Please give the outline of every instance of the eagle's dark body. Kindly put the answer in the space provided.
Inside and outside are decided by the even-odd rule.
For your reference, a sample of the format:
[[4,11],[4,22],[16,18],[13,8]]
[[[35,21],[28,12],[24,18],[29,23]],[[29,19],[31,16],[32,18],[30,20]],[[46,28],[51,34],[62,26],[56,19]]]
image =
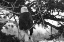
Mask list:
[[29,29],[30,29],[30,33],[31,32],[32,35],[33,29],[31,29],[30,28],[33,26],[33,20],[31,14],[28,12],[23,12],[25,13],[21,13],[19,19],[19,24],[20,30],[25,30]]

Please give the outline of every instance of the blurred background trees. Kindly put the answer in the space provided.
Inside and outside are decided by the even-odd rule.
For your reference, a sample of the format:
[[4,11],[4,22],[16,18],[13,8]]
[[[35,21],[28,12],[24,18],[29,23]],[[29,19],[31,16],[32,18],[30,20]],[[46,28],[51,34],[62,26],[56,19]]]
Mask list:
[[[31,10],[30,14],[31,12],[33,19],[35,22],[33,23],[37,24],[35,23],[39,24],[42,23],[42,26],[43,24],[46,28],[46,24],[47,25],[51,26],[51,33],[52,31],[52,27],[56,29],[57,31],[58,29],[60,33],[63,33],[64,23],[63,25],[64,19],[63,13],[64,15],[63,11],[64,13],[64,0],[34,0],[36,1],[31,0],[0,0],[0,6],[3,6],[8,9],[13,11],[13,13],[14,11],[16,15],[17,11],[19,13],[20,12],[19,9],[20,11],[19,7],[23,5],[26,5],[28,7],[32,8],[31,9],[30,12]],[[51,20],[52,22],[52,19],[55,24],[54,20],[55,22],[56,20],[57,25],[54,24],[49,21],[45,21],[47,20]],[[24,3],[27,1],[29,2],[26,4]],[[60,23],[60,27],[59,25]],[[34,12],[34,10],[35,10],[35,11]],[[61,16],[61,14],[62,14],[62,15]]]

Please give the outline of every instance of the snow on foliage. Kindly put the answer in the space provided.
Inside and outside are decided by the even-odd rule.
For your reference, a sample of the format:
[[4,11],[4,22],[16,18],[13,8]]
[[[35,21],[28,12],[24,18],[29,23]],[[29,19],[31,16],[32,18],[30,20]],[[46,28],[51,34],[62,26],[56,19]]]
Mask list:
[[10,12],[6,10],[2,10],[3,13],[6,14],[10,13]]
[[[41,40],[46,38],[50,38],[51,32],[51,28],[48,24],[47,27],[44,28],[44,25],[42,28],[42,24],[38,25],[37,23],[35,26],[36,29],[33,29],[34,33],[33,31],[33,38],[36,40]],[[53,28],[52,34],[58,33],[58,30],[57,30]]]
[[[4,25],[3,29],[1,31],[7,35],[15,35],[15,38],[16,36],[19,40],[24,39],[27,41],[29,39],[29,35],[24,31],[22,30],[18,30],[20,29],[16,26],[17,25],[11,22],[7,22],[9,23],[6,23],[6,25]],[[26,40],[26,38],[27,38],[27,39]]]
[[15,34],[17,35],[18,34],[18,30],[15,24],[11,22],[10,23],[6,23],[6,26],[5,24],[2,30],[2,32],[7,34],[10,35],[8,34],[12,35],[16,35]]
[[60,27],[61,25],[61,23],[60,25],[58,21],[51,20],[49,19],[45,19],[46,22],[48,22],[53,25],[57,27]]

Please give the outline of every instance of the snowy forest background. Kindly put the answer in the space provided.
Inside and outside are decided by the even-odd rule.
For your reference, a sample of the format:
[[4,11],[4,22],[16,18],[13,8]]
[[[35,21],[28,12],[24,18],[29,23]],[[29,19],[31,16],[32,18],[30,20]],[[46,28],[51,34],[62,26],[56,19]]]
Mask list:
[[[19,21],[18,23],[19,20],[18,19],[19,17],[15,14],[20,14],[20,9],[19,8],[21,5],[25,5],[31,8],[32,9],[28,11],[30,11],[31,14],[32,12],[32,15],[35,26],[33,26],[37,29],[34,29],[33,35],[33,39],[38,41],[39,40],[45,40],[43,39],[50,40],[54,40],[52,39],[59,40],[64,40],[63,36],[64,38],[64,0],[34,0],[36,1],[27,0],[23,1],[25,0],[0,0],[0,30],[1,28],[0,34],[0,38],[2,42],[6,41],[7,42],[19,42],[22,38],[23,40],[23,35],[21,34],[24,34],[22,33],[27,34],[20,30],[19,29],[18,25]],[[20,32],[20,34],[18,37],[19,32]],[[19,31],[18,33],[18,29]]]

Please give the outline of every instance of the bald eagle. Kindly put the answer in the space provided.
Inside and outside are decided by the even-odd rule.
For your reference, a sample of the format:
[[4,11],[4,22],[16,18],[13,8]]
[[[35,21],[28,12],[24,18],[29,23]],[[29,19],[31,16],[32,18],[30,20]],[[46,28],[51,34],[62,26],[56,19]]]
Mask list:
[[30,30],[30,34],[31,36],[33,32],[33,28],[31,29],[30,29],[33,25],[33,20],[30,12],[29,12],[27,7],[22,7],[21,9],[21,13],[19,17],[19,24],[20,30],[25,30],[25,31],[29,29]]

